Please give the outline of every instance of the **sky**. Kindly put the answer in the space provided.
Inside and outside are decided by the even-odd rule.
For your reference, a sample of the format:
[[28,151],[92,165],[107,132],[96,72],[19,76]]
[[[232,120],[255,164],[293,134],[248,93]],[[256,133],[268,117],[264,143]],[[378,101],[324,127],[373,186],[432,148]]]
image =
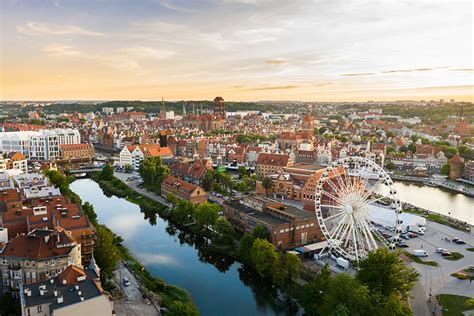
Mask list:
[[474,1],[423,1],[419,0],[399,1],[301,0],[281,1],[259,0],[81,0],[0,0],[0,100],[162,100],[209,100],[218,95],[230,101],[285,100],[318,101],[339,101],[449,99],[474,101],[473,29]]

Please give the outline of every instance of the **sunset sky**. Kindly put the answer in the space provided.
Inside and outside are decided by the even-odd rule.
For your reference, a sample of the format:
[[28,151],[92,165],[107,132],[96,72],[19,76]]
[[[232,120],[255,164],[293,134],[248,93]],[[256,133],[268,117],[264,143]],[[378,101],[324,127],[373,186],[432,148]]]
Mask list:
[[227,100],[269,100],[348,101],[453,98],[457,100],[473,100],[474,91],[473,54],[473,1],[348,1],[329,0],[325,1],[215,0],[211,1],[183,0],[78,0],[74,1],[56,0],[0,0],[1,20],[0,57],[1,76],[0,96],[1,100],[160,100],[210,99],[219,94]]

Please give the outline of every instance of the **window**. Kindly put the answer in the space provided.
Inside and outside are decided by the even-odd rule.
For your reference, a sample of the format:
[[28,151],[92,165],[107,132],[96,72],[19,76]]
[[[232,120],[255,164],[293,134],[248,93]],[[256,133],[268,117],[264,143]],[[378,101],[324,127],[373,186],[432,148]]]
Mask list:
[[42,312],[42,306],[40,305],[38,306],[37,307],[37,311],[38,313]]

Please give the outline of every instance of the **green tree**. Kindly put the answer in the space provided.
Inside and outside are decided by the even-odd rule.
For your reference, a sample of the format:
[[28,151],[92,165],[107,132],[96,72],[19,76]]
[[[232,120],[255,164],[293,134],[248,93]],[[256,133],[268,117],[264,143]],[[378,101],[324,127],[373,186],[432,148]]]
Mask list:
[[195,217],[198,225],[202,228],[210,226],[213,226],[219,216],[219,213],[221,210],[220,206],[216,204],[212,203],[204,202],[197,207],[195,213]]
[[266,191],[266,196],[268,196],[268,192],[269,190],[272,186],[272,182],[271,178],[266,176],[262,180],[262,185],[263,187]]
[[194,206],[189,201],[182,199],[180,199],[177,204],[176,207],[171,214],[172,218],[179,224],[185,224],[193,221],[194,219]]
[[273,245],[266,240],[262,239],[256,239],[253,244],[251,251],[251,260],[254,265],[256,270],[261,277],[269,277],[273,275],[276,265],[278,257]]
[[97,224],[97,215],[94,210],[93,205],[88,202],[85,202],[82,206],[82,210],[85,215],[88,216],[89,219],[94,225]]
[[232,245],[233,241],[234,231],[234,229],[232,225],[226,218],[222,217],[218,217],[214,225],[214,229],[216,233],[217,237],[216,238],[216,242],[221,245]]
[[125,164],[123,167],[123,168],[126,173],[130,173],[133,172],[133,166],[130,164]]
[[300,259],[296,255],[291,253],[282,252],[278,254],[278,260],[277,265],[275,270],[274,279],[276,283],[284,287],[285,287],[291,283],[293,279],[299,276],[301,263]]
[[257,224],[254,228],[252,232],[252,235],[254,239],[268,239],[269,237],[269,233],[265,227],[261,224]]
[[407,147],[407,149],[413,153],[417,152],[416,151],[416,144],[414,143],[410,143]]
[[243,193],[247,192],[250,188],[246,181],[242,180],[243,181],[238,182],[237,187],[237,189],[240,193],[241,191],[241,195],[242,197]]
[[247,176],[248,176],[248,171],[246,167],[244,166],[239,166],[238,168],[238,172],[240,176],[240,177]]
[[101,269],[101,272],[107,276],[111,276],[116,267],[117,263],[119,259],[119,254],[114,243],[114,235],[106,226],[102,225],[98,225],[95,227],[96,235],[96,242],[94,246],[94,257],[98,265]]
[[5,292],[0,295],[0,315],[10,316],[11,315],[22,315],[20,302],[14,299],[13,298],[11,293],[9,292]]
[[380,248],[375,251],[370,252],[367,257],[359,262],[359,270],[356,277],[369,288],[372,293],[379,294],[383,297],[387,297],[393,294],[399,295],[401,299],[406,299],[409,297],[409,293],[414,286],[419,276],[415,269],[408,266],[401,259],[398,252],[391,252],[384,248]]
[[166,315],[173,316],[199,316],[199,313],[197,309],[190,303],[184,303],[180,301],[175,301],[171,306],[169,309],[168,313],[166,313]]
[[214,190],[215,178],[215,174],[214,170],[210,169],[211,170],[207,170],[203,179],[202,184],[204,190],[209,192]]
[[162,181],[168,176],[169,172],[169,168],[163,165],[161,157],[146,157],[141,163],[139,169],[139,173],[143,180],[144,184],[149,185],[147,186],[155,187],[159,189]]
[[172,210],[174,210],[178,202],[178,200],[177,198],[173,193],[169,192],[166,197],[166,201],[170,204],[172,205]]
[[451,164],[447,163],[445,164],[440,168],[440,172],[441,174],[446,176],[449,175],[450,171],[450,165]]
[[251,251],[254,241],[255,240],[251,234],[245,233],[240,239],[239,252],[239,256],[240,260],[244,263],[249,264],[251,263]]
[[114,172],[114,170],[112,166],[108,164],[106,164],[102,169],[101,173],[101,177],[99,177],[103,180],[108,180],[106,181],[112,180]]
[[386,163],[386,167],[388,170],[392,170],[396,169],[396,165],[392,162],[390,161]]
[[299,300],[304,308],[306,313],[310,315],[318,315],[320,312],[320,308],[323,303],[328,291],[331,280],[331,272],[326,264],[322,269],[311,281],[304,285],[303,289],[300,294]]

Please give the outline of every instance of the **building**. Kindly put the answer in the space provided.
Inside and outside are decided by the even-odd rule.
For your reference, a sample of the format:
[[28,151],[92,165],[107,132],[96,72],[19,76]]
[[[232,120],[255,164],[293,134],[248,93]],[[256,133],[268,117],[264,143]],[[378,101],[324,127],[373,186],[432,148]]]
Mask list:
[[56,316],[63,315],[67,316],[72,315],[114,315],[113,304],[102,288],[96,272],[90,268],[85,270],[75,266],[70,265],[56,277],[52,278],[47,282],[39,282],[21,287],[20,295],[22,310],[22,315],[33,316],[53,315]]
[[461,178],[462,171],[463,165],[463,161],[459,153],[456,153],[452,158],[450,162],[450,169],[449,178],[452,180],[456,180],[460,178]]
[[40,160],[55,160],[60,158],[60,150],[59,146],[63,144],[81,144],[80,132],[76,129],[50,129],[48,130],[7,132],[0,133],[0,151],[4,153],[19,152],[28,158]]
[[74,159],[93,159],[95,155],[94,150],[91,144],[61,144],[60,147],[61,155],[61,159],[65,160]]
[[224,99],[221,97],[219,96],[214,99],[214,115],[221,119],[225,119],[226,117],[224,105]]
[[247,197],[242,200],[233,200],[224,205],[224,215],[236,228],[243,232],[247,232],[251,233],[255,227],[259,224],[263,225],[269,234],[269,240],[276,248],[284,250],[315,242],[322,238],[320,230],[313,213],[273,200],[265,198],[253,197]]
[[57,275],[71,265],[81,266],[81,247],[70,234],[66,232],[61,227],[55,230],[41,229],[36,229],[25,235],[19,235],[11,239],[0,251],[0,267],[2,274],[3,286],[4,290],[12,289],[16,290],[20,288],[20,283],[27,284],[46,281]]
[[169,147],[161,147],[157,144],[142,144],[138,145],[124,146],[121,151],[119,157],[119,162],[121,166],[129,165],[133,166],[133,170],[138,170],[140,166],[141,161],[148,157],[153,157],[170,158],[173,156],[171,151]]
[[207,201],[207,195],[203,188],[188,182],[184,181],[173,176],[167,176],[163,181],[161,185],[161,195],[166,198],[166,196],[170,193],[174,195],[179,199],[184,199],[194,204],[199,204],[203,203]]
[[259,179],[261,179],[266,176],[277,173],[282,172],[284,167],[292,165],[294,163],[290,159],[289,155],[283,154],[260,153],[257,160],[256,165],[256,173]]
[[187,182],[192,183],[196,185],[201,185],[205,175],[207,171],[212,169],[212,164],[210,159],[199,159],[192,162],[176,162],[172,163],[169,167],[171,175],[182,179]]
[[2,159],[0,155],[0,173],[2,172],[6,172],[12,175],[16,174],[25,173],[28,171],[27,160],[25,156],[20,152],[11,152],[7,154],[3,157]]
[[468,161],[465,163],[464,170],[464,174],[463,178],[470,182],[474,183],[474,161]]

